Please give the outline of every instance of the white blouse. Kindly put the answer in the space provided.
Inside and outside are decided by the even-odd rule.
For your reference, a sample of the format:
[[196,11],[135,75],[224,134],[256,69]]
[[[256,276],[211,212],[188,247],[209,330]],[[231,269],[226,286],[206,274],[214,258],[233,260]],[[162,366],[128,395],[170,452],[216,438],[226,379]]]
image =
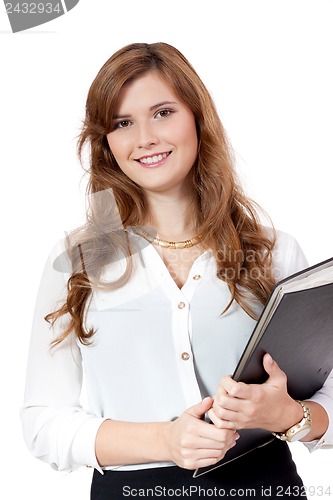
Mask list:
[[[232,374],[256,322],[235,302],[226,314],[220,315],[231,298],[228,286],[216,276],[216,262],[208,250],[194,262],[185,285],[179,289],[154,247],[141,237],[131,233],[131,239],[137,250],[133,256],[134,274],[126,285],[113,291],[94,293],[86,312],[86,324],[96,330],[92,345],[84,346],[71,335],[56,348],[50,349],[50,341],[58,335],[65,320],[64,316],[52,329],[43,318],[65,299],[67,280],[71,273],[63,241],[58,244],[47,261],[37,298],[28,363],[25,399],[21,414],[25,440],[32,454],[59,470],[70,471],[85,465],[101,470],[95,457],[95,438],[101,423],[106,419],[135,422],[168,421],[178,416],[187,408],[197,403],[205,396],[214,394],[221,377]],[[279,231],[273,257],[275,277],[279,280],[306,267],[307,262],[295,239]],[[323,446],[333,446],[333,377],[332,372],[323,387],[311,399],[321,404],[330,416],[329,428],[321,440],[306,444],[310,450]],[[121,259],[106,268],[105,278],[114,280],[125,266]],[[160,463],[111,467],[120,470],[144,468],[174,464]],[[88,402],[83,409],[81,389],[84,379]],[[263,306],[257,305],[259,313]]]

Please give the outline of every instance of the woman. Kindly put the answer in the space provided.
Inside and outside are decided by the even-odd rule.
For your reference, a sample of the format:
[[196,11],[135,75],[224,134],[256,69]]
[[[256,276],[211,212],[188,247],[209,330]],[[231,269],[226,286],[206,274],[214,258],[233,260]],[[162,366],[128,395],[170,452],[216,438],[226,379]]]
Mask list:
[[[285,375],[267,354],[263,362],[269,378],[263,385],[240,385],[230,378],[275,281],[306,267],[305,257],[292,237],[261,226],[255,208],[242,191],[235,174],[231,151],[210,95],[190,64],[176,49],[164,43],[128,45],[116,53],[103,65],[88,93],[85,120],[79,143],[79,154],[87,143],[90,147],[90,179],[88,188],[91,198],[86,225],[75,232],[55,249],[46,267],[38,298],[29,359],[26,395],[22,416],[26,441],[33,454],[60,470],[73,470],[83,465],[94,467],[91,499],[121,498],[132,495],[200,497],[212,491],[220,497],[222,490],[236,498],[244,496],[244,489],[255,489],[256,495],[276,497],[305,494],[287,445],[279,440],[193,480],[193,469],[215,464],[237,443],[239,429],[259,427],[281,434],[303,419],[304,408],[287,394]],[[309,448],[333,444],[328,415],[332,408],[332,377],[305,405],[313,419],[304,440]],[[83,365],[90,409],[80,407]],[[204,419],[207,412],[214,425]],[[43,319],[45,315],[51,327]]]

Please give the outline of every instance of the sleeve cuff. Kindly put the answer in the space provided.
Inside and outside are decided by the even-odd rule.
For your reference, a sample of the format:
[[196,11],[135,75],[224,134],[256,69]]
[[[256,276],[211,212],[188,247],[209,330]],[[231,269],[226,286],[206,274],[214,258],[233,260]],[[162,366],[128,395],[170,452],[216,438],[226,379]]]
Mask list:
[[313,401],[319,404],[324,408],[327,413],[329,421],[328,427],[326,432],[320,439],[302,443],[312,452],[318,449],[333,448],[333,422],[330,418],[333,414],[333,400],[326,394],[320,392],[322,391],[318,391],[312,398],[309,398],[309,401]]
[[95,448],[96,436],[100,426],[108,418],[103,418],[91,417],[85,421],[76,434],[72,447],[72,454],[73,462],[79,464],[94,468],[103,474],[103,470],[98,463],[96,456]]

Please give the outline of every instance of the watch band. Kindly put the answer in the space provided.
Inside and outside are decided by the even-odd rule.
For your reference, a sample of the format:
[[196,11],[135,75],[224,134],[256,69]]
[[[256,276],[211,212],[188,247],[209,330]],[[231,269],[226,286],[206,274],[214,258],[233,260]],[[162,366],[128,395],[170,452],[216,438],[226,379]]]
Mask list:
[[297,400],[298,403],[302,406],[303,412],[303,417],[300,422],[295,424],[284,432],[271,432],[274,436],[283,441],[293,442],[301,439],[307,435],[310,432],[312,424],[312,418],[311,411],[309,407],[305,402]]

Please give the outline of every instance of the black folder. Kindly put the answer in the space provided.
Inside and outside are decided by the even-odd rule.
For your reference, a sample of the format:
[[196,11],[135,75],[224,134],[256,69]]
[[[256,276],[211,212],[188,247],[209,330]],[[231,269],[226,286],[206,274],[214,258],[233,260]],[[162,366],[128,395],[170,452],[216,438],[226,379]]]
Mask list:
[[[287,375],[288,383],[288,393],[295,399],[303,400],[311,397],[316,391],[320,389],[333,368],[333,257],[314,266],[308,268],[281,281],[275,286],[233,374],[234,380],[249,383],[262,383],[269,378],[263,367],[263,357],[266,352],[270,353],[273,358]],[[195,478],[211,470],[221,466],[257,448],[265,445],[275,439],[270,432],[262,429],[244,429],[239,431],[240,437],[235,447],[231,448],[222,460],[213,466],[197,469],[194,473]]]

